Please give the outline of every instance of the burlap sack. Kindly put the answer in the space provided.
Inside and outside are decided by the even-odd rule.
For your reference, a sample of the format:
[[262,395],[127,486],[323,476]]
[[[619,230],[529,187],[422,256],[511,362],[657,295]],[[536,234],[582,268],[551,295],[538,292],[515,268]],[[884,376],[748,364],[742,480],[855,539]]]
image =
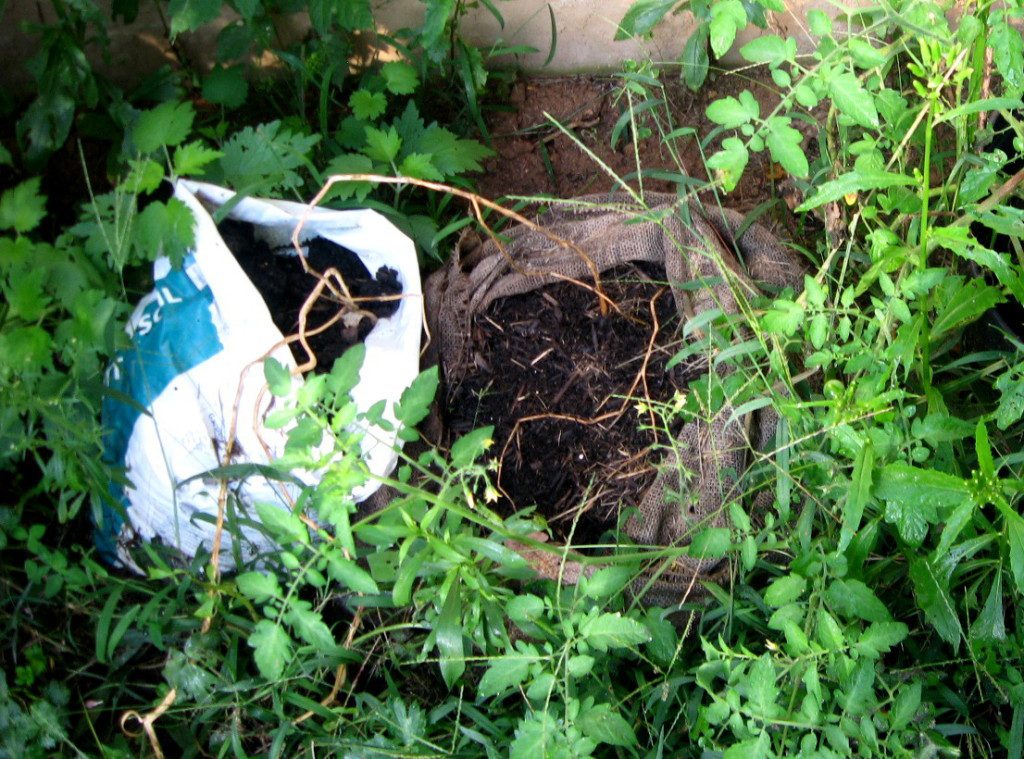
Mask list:
[[[589,196],[547,212],[536,220],[542,231],[521,224],[505,232],[500,240],[466,237],[446,265],[425,281],[426,313],[433,337],[427,361],[439,363],[446,387],[455,386],[471,368],[470,343],[474,318],[496,300],[513,297],[568,278],[593,282],[592,269],[602,272],[628,262],[647,262],[664,267],[671,286],[705,279],[712,283],[695,289],[672,286],[673,299],[683,321],[715,307],[730,315],[739,312],[735,293],[756,294],[758,282],[778,287],[801,285],[803,270],[799,260],[762,226],[753,223],[736,239],[744,217],[728,209],[703,210],[693,201],[683,208],[673,195],[647,195],[647,209],[622,196]],[[701,421],[685,424],[676,443],[664,452],[658,475],[625,527],[630,537],[640,545],[661,547],[685,545],[701,529],[726,525],[726,505],[740,497],[736,486],[749,465],[752,449],[764,449],[773,441],[777,417],[768,409],[729,422],[733,409],[726,407],[709,423]],[[701,591],[701,580],[722,575],[724,561],[682,557],[652,563],[632,588],[647,604],[673,605]],[[539,573],[573,583],[584,567],[565,563],[561,554],[534,549],[523,550]],[[707,361],[686,367],[685,376],[708,370]]]

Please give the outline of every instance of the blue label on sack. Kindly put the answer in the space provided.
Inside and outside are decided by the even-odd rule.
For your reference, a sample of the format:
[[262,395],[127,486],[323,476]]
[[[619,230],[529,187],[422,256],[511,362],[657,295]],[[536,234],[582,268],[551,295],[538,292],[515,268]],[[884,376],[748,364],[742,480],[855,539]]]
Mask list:
[[[138,419],[175,378],[212,357],[223,349],[211,312],[215,300],[193,257],[188,255],[180,270],[170,270],[155,281],[154,289],[140,301],[127,326],[133,346],[119,353],[107,370],[105,383],[113,392],[105,395],[102,405],[104,432],[104,460],[116,466],[123,466],[130,438]],[[96,531],[95,542],[102,556],[111,563],[116,560],[116,542],[126,516],[128,501],[125,489],[120,483],[112,483],[110,490],[116,505],[104,504],[102,522]]]

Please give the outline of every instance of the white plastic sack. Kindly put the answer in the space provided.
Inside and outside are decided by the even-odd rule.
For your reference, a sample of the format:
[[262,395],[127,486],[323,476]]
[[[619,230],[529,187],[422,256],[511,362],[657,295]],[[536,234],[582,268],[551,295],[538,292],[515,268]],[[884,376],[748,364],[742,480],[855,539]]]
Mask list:
[[[191,208],[196,218],[195,248],[178,271],[164,258],[154,264],[154,290],[139,302],[127,328],[133,346],[120,354],[108,371],[107,384],[114,391],[104,403],[105,455],[111,463],[124,463],[132,487],[112,486],[112,494],[122,508],[106,508],[95,541],[107,560],[134,568],[130,550],[142,541],[158,540],[188,557],[212,545],[221,484],[218,479],[197,476],[228,464],[265,463],[283,452],[287,431],[264,429],[261,423],[276,402],[266,388],[261,365],[242,371],[283,339],[264,301],[224,243],[207,209],[222,206],[235,193],[215,186],[181,180],[175,186],[175,196]],[[302,240],[319,236],[352,250],[372,273],[384,265],[397,271],[403,293],[395,314],[378,320],[365,340],[366,358],[352,397],[361,412],[386,399],[385,418],[398,428],[392,407],[418,373],[422,308],[420,275],[413,243],[382,216],[370,210],[340,211],[314,209],[302,227]],[[296,203],[248,198],[236,204],[227,218],[259,225],[260,235],[285,246],[308,207]],[[256,476],[230,483],[245,518],[256,521],[255,502],[274,503],[286,508],[297,489]],[[373,427],[365,429],[361,452],[371,474],[384,477],[394,468],[401,443],[396,432]],[[243,528],[242,556],[249,557],[269,548],[260,532]],[[238,396],[235,455],[229,463],[221,460]],[[222,537],[221,567],[233,567],[231,537],[227,530]],[[279,347],[271,355],[290,369],[297,365],[288,347]],[[353,495],[360,502],[380,487],[373,478]],[[296,473],[310,483],[316,474]]]

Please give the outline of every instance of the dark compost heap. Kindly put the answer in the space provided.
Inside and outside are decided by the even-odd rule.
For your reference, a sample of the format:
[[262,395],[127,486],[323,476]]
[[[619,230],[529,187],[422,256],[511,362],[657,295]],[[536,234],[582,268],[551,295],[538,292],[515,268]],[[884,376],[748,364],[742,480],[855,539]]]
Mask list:
[[664,366],[676,350],[673,345],[679,321],[671,291],[665,285],[665,271],[645,264],[617,266],[602,275],[602,287],[619,308],[601,316],[595,293],[574,283],[556,283],[522,295],[497,300],[473,322],[471,368],[460,385],[448,389],[446,408],[448,429],[454,438],[480,426],[495,425],[493,454],[500,457],[498,488],[516,510],[535,504],[565,538],[577,512],[584,513],[572,534],[574,544],[596,542],[605,528],[612,526],[621,510],[636,506],[654,479],[656,457],[648,456],[653,446],[667,443],[665,432],[652,429],[650,415],[636,413],[636,398],[668,402],[677,389]]
[[[332,267],[337,269],[353,297],[359,306],[360,316],[349,323],[341,322],[318,334],[309,334],[306,338],[318,361],[316,371],[329,371],[335,359],[355,343],[363,341],[378,319],[393,315],[400,305],[397,299],[372,300],[378,298],[399,295],[402,291],[396,270],[381,265],[374,277],[354,252],[325,238],[316,237],[307,241],[307,261],[312,270],[323,272]],[[226,218],[217,225],[225,243],[265,301],[275,324],[285,337],[296,334],[299,326],[299,313],[319,278],[306,272],[291,246],[275,250],[257,236],[255,225]],[[341,306],[326,289],[310,310],[307,319],[307,333],[337,314]],[[295,343],[292,348],[297,361],[301,364],[305,359],[301,345]]]

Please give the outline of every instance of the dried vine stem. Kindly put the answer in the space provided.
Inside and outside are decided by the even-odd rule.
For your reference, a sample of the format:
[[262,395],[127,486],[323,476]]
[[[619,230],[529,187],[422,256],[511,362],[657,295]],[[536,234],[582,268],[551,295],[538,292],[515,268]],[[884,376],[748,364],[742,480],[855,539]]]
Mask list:
[[151,749],[156,759],[164,759],[164,754],[154,729],[154,724],[173,704],[176,699],[176,689],[172,688],[167,693],[157,707],[143,715],[134,710],[124,712],[120,720],[120,726],[123,733],[128,737],[135,738],[142,734],[137,730],[133,730],[128,727],[129,720],[138,722],[149,741]]
[[480,206],[498,213],[545,236],[558,246],[570,249],[584,261],[596,283],[593,290],[598,297],[602,315],[607,315],[609,306],[615,306],[604,293],[599,269],[587,253],[575,243],[560,237],[520,214],[472,192],[441,183],[401,176],[394,177],[374,174],[339,174],[330,176],[308,205],[292,235],[292,244],[299,253],[305,268],[309,271],[308,265],[301,251],[300,234],[311,213],[323,200],[335,184],[347,182],[365,182],[395,185],[407,184],[456,196],[469,202],[478,223],[483,227],[502,253],[517,272],[530,276],[547,276],[539,272],[526,272],[513,260],[500,240],[485,222]]

